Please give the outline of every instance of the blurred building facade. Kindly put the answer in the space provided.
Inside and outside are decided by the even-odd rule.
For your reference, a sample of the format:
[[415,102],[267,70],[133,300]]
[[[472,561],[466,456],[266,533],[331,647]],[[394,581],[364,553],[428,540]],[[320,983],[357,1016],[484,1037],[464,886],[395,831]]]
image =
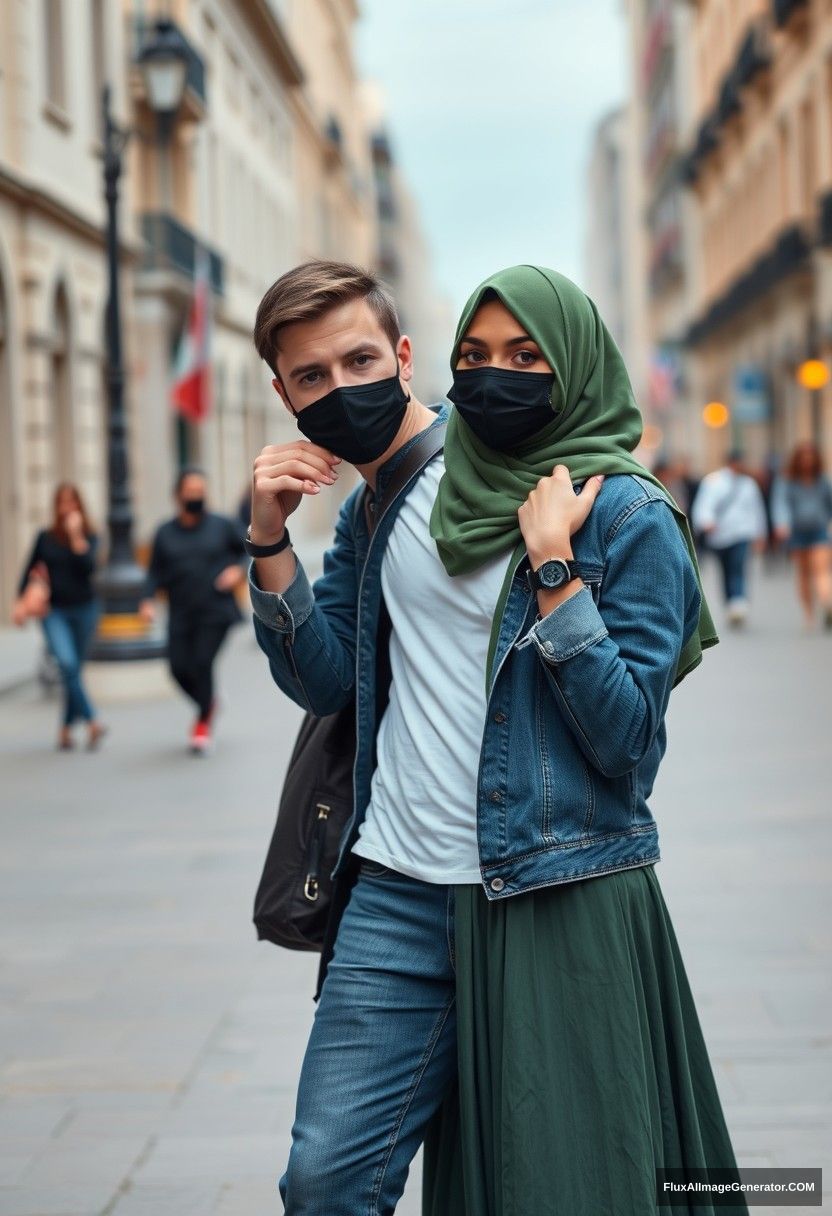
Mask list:
[[631,101],[602,118],[595,130],[588,163],[585,247],[585,275],[588,294],[593,299],[623,356],[639,400],[643,400],[647,381],[645,317],[645,285],[642,271],[644,230],[638,219],[642,207],[641,180],[637,172],[634,139],[635,127]]
[[798,439],[815,437],[832,457],[832,423],[828,393],[811,394],[796,382],[797,367],[810,355],[828,359],[832,351],[832,287],[829,249],[832,244],[832,10],[826,0],[746,0],[742,3],[709,0],[694,7],[690,47],[694,71],[695,121],[685,165],[698,216],[698,272],[688,332],[692,373],[700,400],[720,399],[732,409],[734,437],[740,438],[752,459],[761,463],[769,452],[784,456]]
[[367,97],[367,109],[372,118],[372,157],[378,218],[376,263],[379,273],[395,295],[402,332],[411,337],[414,353],[414,384],[420,400],[434,404],[445,396],[451,382],[449,358],[455,328],[450,301],[435,289],[431,273],[431,259],[413,196],[396,162],[390,136],[384,125],[383,112],[374,89]]
[[[255,310],[265,288],[292,265],[309,256],[334,256],[377,267],[381,251],[372,140],[353,51],[358,9],[354,0],[9,0],[0,7],[0,619],[5,619],[19,566],[35,528],[47,522],[52,489],[60,478],[78,481],[98,522],[104,526],[107,490],[106,453],[105,323],[107,283],[101,155],[101,89],[112,83],[116,119],[131,131],[121,183],[122,294],[132,483],[138,542],[145,542],[158,520],[171,509],[171,487],[177,468],[187,460],[205,465],[214,502],[233,511],[247,489],[252,458],[266,442],[286,442],[297,433],[251,343]],[[184,420],[170,406],[172,361],[186,321],[202,250],[210,266],[212,409],[200,424]],[[174,123],[160,123],[151,110],[135,60],[159,18],[171,19],[187,55],[187,86]],[[326,536],[345,487],[304,503],[298,536]],[[412,285],[413,309],[430,307],[416,298],[432,290],[426,263],[421,281]],[[414,225],[401,227],[392,238],[410,240]]]
[[[782,458],[799,438],[817,437],[832,459],[832,417],[828,390],[808,391],[797,383],[797,368],[808,356],[830,361],[832,337],[832,6],[823,0],[627,0],[631,37],[632,92],[627,112],[633,129],[630,143],[641,190],[642,262],[647,371],[643,400],[668,454],[687,454],[704,470],[716,465],[730,444],[742,445],[754,465]],[[728,424],[710,428],[703,424],[703,407],[711,401],[727,407]]]

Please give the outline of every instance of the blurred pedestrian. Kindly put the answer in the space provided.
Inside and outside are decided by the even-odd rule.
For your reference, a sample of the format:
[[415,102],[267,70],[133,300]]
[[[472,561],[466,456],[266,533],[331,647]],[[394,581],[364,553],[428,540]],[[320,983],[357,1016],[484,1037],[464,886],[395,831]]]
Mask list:
[[832,630],[832,541],[830,537],[830,522],[832,518],[832,484],[824,471],[822,454],[812,441],[804,441],[795,446],[784,471],[774,479],[771,494],[771,505],[774,534],[778,541],[785,541],[795,567],[797,591],[807,628],[814,625],[816,604],[820,607],[824,627]]
[[168,594],[168,656],[172,677],[197,707],[197,714],[188,739],[193,753],[203,754],[211,748],[213,719],[216,709],[213,664],[231,626],[242,619],[234,592],[245,581],[243,539],[236,521],[207,510],[207,484],[204,470],[193,466],[181,470],[174,486],[177,514],[158,528],[153,541],[146,586],[146,597],[140,605],[140,613],[148,623],[155,618],[154,594],[160,590]]
[[58,738],[58,748],[69,751],[74,745],[71,727],[78,719],[87,723],[87,747],[93,751],[107,729],[99,720],[82,680],[82,667],[101,611],[93,582],[99,538],[92,526],[79,489],[73,483],[60,483],[54,494],[52,523],[49,527],[38,532],[22,572],[13,613],[13,622],[21,627],[28,618],[40,619],[48,648],[58,668],[64,691],[62,721]]
[[762,494],[756,480],[745,471],[743,453],[736,447],[728,452],[724,465],[704,476],[692,504],[691,521],[695,530],[704,535],[706,545],[715,555],[721,567],[724,599],[729,623],[735,627],[741,626],[748,620],[749,598],[747,567],[749,550],[764,552],[768,531],[767,518]]

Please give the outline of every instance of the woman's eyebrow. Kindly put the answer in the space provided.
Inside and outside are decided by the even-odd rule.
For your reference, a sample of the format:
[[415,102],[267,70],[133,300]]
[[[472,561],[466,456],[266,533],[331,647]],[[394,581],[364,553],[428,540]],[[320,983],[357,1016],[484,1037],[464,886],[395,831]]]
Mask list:
[[[529,336],[524,334],[506,341],[505,346],[514,346],[524,344],[531,344],[537,346],[536,341]],[[487,349],[489,344],[485,341],[476,337],[467,335],[460,341],[470,343],[481,348]]]

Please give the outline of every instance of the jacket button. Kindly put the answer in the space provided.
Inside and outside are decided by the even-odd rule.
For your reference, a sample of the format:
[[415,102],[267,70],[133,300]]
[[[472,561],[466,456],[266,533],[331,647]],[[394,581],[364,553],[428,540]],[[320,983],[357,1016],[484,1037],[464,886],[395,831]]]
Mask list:
[[491,885],[492,890],[499,891],[503,889],[505,884],[503,879],[496,877],[491,880],[490,887]]
[[494,714],[493,721],[500,724],[505,722],[507,718],[506,714],[501,711],[498,711]]
[[276,618],[277,623],[280,625],[284,625],[286,623],[286,619],[285,614],[279,613]]
[[490,795],[490,800],[494,803],[498,803],[502,801],[502,794],[500,790],[493,790]]
[[554,647],[552,642],[547,640],[543,644],[543,650],[548,654],[554,654]]

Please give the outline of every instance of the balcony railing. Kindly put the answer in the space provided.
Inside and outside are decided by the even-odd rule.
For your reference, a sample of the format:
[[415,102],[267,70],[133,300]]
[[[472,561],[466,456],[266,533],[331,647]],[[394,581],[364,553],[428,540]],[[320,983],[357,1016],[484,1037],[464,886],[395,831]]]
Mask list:
[[757,76],[769,68],[771,64],[771,51],[764,26],[758,21],[750,27],[740,47],[735,68],[736,83],[739,88],[745,87],[751,84]]
[[[163,213],[146,213],[141,220],[142,235],[145,242],[145,250],[141,263],[143,269],[175,271],[192,281],[195,276],[199,243],[193,233],[170,215]],[[224,264],[220,255],[209,248],[209,271],[211,286],[214,292],[221,295],[224,289]]]
[[784,230],[770,250],[765,253],[720,296],[688,330],[686,341],[691,347],[699,344],[758,300],[783,280],[803,269],[808,263],[811,251],[811,243],[808,233],[802,225],[794,224]]
[[808,0],[773,0],[773,11],[775,23],[779,27],[785,26],[799,10],[804,9],[808,7]]

